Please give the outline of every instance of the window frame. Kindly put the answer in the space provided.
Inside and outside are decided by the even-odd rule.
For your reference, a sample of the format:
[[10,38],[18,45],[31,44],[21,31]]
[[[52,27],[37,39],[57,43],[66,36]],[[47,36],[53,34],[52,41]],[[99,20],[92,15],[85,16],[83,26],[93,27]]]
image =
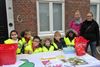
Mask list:
[[97,13],[96,16],[96,20],[99,26],[99,31],[100,29],[100,1],[98,0],[92,1],[94,0],[90,0],[90,6],[93,5],[97,5],[97,11],[96,9]]
[[[97,12],[98,8],[97,7],[98,5],[95,3],[91,3],[93,4],[90,4],[90,8],[92,6],[96,6],[96,18],[95,20],[97,21],[98,10]],[[91,12],[91,9],[90,10]]]
[[[37,12],[38,14],[37,14],[38,17],[37,19],[38,19],[38,32],[40,32],[40,17],[39,17],[39,3],[38,3],[38,12]],[[49,31],[46,31],[41,33],[49,33],[50,30]],[[48,3],[49,4],[48,2],[41,2],[41,3]],[[50,21],[50,16],[49,16],[49,21]],[[49,29],[50,29],[50,26],[49,26]],[[50,6],[49,7],[50,8]],[[49,11],[49,12],[51,12]],[[49,14],[50,15],[50,13]],[[50,24],[50,22],[49,23]],[[49,9],[50,10],[50,9]]]
[[[60,32],[62,32],[60,33],[64,35],[64,31],[65,27],[64,23],[65,21],[64,14],[65,16],[65,5],[64,7],[65,3],[64,0],[63,1],[61,0],[52,1],[54,0],[50,1],[52,0],[49,1],[49,0],[48,1],[44,0],[41,1],[37,1],[36,3],[37,9],[37,25],[38,29],[37,27],[38,31],[38,35],[40,36],[44,36],[48,35],[46,36],[51,35],[52,36],[53,35],[55,31],[53,31],[53,5],[54,3],[58,3],[62,4],[62,30],[56,30]],[[40,20],[39,13],[39,3],[49,3],[49,24],[50,30],[49,31],[45,31],[41,32],[40,29],[40,22],[39,18]]]

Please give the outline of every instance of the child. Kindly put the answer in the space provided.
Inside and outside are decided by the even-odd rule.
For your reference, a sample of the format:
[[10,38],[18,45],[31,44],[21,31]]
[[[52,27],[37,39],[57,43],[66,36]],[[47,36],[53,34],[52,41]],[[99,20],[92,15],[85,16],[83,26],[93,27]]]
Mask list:
[[63,40],[63,47],[72,46],[76,45],[74,43],[75,38],[77,35],[77,33],[73,30],[71,29],[67,31],[69,32],[66,33],[66,35]]
[[[5,44],[12,44],[17,43],[17,45],[19,40],[18,36],[18,32],[16,30],[12,30],[10,33],[10,38],[4,41]],[[17,54],[20,54],[20,49],[21,51],[20,47],[18,47],[17,52]]]
[[12,30],[10,33],[10,38],[4,41],[5,45],[6,44],[18,43],[18,34],[16,30]]
[[54,46],[50,43],[52,43],[50,38],[46,38],[44,41],[44,44],[42,50],[43,48],[43,52],[54,51]]
[[53,44],[56,50],[61,49],[62,49],[61,37],[61,33],[57,31],[54,33],[54,35]]
[[25,30],[24,33],[24,37],[21,38],[21,40],[19,40],[19,45],[21,45],[21,53],[24,53],[29,54],[33,52],[32,47],[32,36],[31,31],[27,30]]
[[32,44],[33,52],[33,53],[37,53],[42,52],[41,40],[39,36],[34,36]]

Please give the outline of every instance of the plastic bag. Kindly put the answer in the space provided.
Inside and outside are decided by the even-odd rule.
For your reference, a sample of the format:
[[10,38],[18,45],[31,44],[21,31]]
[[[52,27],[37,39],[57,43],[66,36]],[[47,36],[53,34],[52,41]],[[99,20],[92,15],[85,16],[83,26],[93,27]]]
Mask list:
[[76,37],[75,40],[75,50],[77,55],[80,56],[87,54],[86,53],[85,49],[86,49],[87,44],[89,41],[90,40],[86,40],[84,37],[80,36],[78,37]]

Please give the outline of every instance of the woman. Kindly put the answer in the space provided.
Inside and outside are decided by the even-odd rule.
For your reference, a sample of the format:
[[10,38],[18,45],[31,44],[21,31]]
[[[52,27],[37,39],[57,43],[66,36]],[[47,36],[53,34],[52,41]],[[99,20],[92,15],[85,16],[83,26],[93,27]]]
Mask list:
[[[87,39],[88,41],[89,39],[89,44],[88,45],[90,45],[92,56],[96,57],[96,46],[99,41],[99,27],[97,23],[93,18],[93,14],[90,12],[88,13],[87,14],[87,18],[86,19],[82,24],[80,31],[80,35]],[[88,46],[87,45],[86,51],[87,51]]]
[[79,36],[80,32],[80,29],[82,21],[81,17],[80,12],[81,11],[77,10],[74,15],[74,19],[69,22],[69,28],[73,29],[74,30],[78,33]]

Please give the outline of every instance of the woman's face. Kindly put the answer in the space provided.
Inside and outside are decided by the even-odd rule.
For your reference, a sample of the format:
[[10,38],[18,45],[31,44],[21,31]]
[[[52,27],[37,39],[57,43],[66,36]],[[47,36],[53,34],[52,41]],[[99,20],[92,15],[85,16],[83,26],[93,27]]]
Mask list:
[[88,13],[87,16],[87,21],[92,21],[93,17],[91,13]]
[[18,34],[16,32],[12,32],[11,34],[11,38],[15,40],[18,38]]
[[50,42],[51,41],[47,40],[45,41],[45,45],[49,47],[50,46]]
[[38,46],[40,42],[40,40],[38,39],[34,39],[33,41],[33,45],[36,46]]
[[78,12],[77,11],[74,15],[74,17],[76,20],[80,19],[80,13]]

